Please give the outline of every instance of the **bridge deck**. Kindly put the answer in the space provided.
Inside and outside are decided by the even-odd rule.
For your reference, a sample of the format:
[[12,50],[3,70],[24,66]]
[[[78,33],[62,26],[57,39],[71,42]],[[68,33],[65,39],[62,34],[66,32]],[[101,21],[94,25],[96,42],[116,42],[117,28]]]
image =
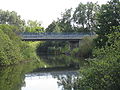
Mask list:
[[77,34],[79,33],[75,34],[60,34],[62,33],[57,34],[53,34],[41,33],[37,33],[35,34],[21,34],[21,37],[23,41],[41,41],[54,40],[69,40],[67,41],[72,40],[80,40],[84,38],[82,37],[91,36],[90,34]]

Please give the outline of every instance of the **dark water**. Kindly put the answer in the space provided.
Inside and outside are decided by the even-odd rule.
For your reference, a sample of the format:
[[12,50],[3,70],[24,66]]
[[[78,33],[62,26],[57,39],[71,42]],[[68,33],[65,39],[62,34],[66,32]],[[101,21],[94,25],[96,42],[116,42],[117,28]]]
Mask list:
[[[57,70],[57,68],[52,70],[52,68],[48,69],[47,70],[47,66],[46,69],[38,69],[38,68],[43,67],[40,62],[36,61],[30,61],[32,62],[17,65],[8,67],[1,67],[0,70],[0,90],[74,90],[73,88],[73,84],[76,79],[78,76],[78,71],[68,67],[64,69],[64,68]],[[59,65],[58,66],[62,65],[69,66],[68,63],[71,64],[70,60],[72,60],[72,59],[65,57],[64,58],[62,56],[58,58],[51,56],[53,57],[49,57],[45,56],[45,58],[40,58],[43,60],[44,60],[50,64],[50,61],[48,60],[51,60],[51,65],[55,66]],[[56,64],[52,62],[58,59],[58,62],[56,61]],[[70,62],[65,61],[65,58],[69,61]],[[83,63],[82,61],[81,66]],[[76,61],[78,62],[77,59]],[[43,65],[46,66],[48,65]],[[61,59],[61,63],[60,61]],[[66,62],[63,62],[64,61]],[[36,70],[37,69],[37,72]]]

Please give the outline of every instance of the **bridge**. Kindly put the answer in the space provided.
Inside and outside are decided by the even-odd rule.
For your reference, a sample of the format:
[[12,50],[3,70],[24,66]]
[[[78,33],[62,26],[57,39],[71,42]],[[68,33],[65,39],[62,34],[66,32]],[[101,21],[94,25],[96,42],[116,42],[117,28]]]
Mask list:
[[84,37],[88,36],[92,36],[95,34],[87,33],[21,33],[20,35],[22,40],[25,41],[53,41],[54,40],[61,41],[65,40],[66,41],[78,41],[83,39]]
[[69,41],[69,45],[70,49],[72,49],[79,46],[80,42],[80,40],[81,40],[85,37],[89,36],[93,36],[96,34],[86,33],[52,33],[54,32],[50,33],[25,33],[27,32],[23,33],[20,34],[22,41]]

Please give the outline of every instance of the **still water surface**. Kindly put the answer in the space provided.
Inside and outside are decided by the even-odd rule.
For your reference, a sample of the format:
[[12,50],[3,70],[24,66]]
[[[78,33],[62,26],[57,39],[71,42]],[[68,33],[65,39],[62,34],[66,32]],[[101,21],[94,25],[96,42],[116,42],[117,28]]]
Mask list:
[[[8,67],[0,67],[0,90],[74,90],[73,88],[73,84],[78,75],[78,71],[68,68],[63,68],[58,70],[54,68],[52,71],[52,69],[44,70],[38,70],[42,67],[43,67],[40,62],[32,60],[34,61],[30,61],[32,62],[17,65]],[[62,56],[52,56],[48,57],[46,56],[40,59],[43,60],[47,63],[55,67],[57,65],[61,65],[69,66],[69,64],[73,63],[77,63],[80,61],[72,57]],[[82,61],[80,66],[84,65]],[[37,70],[37,71],[34,70],[38,69]]]
[[[67,85],[71,83],[72,84],[71,82],[73,82],[72,80],[76,78],[78,74],[77,71],[55,71],[53,72],[47,72],[41,73],[43,72],[36,73],[26,74],[25,81],[25,86],[22,87],[22,90],[64,90],[65,86],[65,84],[62,83],[66,83],[66,85]],[[69,78],[70,80],[70,81],[68,84],[67,81]]]

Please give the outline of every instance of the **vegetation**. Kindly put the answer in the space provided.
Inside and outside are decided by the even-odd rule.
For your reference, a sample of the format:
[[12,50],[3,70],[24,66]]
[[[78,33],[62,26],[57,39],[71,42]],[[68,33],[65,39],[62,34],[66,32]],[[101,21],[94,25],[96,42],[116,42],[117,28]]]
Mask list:
[[30,47],[30,45],[24,42],[22,42],[18,35],[14,32],[19,30],[16,26],[4,25],[0,25],[0,65],[8,65],[15,64],[23,60],[33,59],[33,58],[37,59],[37,55],[36,57],[35,54],[36,56],[35,51],[34,49]]
[[92,36],[88,36],[90,37],[84,37],[82,41],[81,40],[80,44],[78,48],[74,48],[71,52],[72,56],[75,56],[83,58],[88,58],[92,57],[92,51],[95,46],[94,39],[97,37],[93,36],[95,37]]
[[40,22],[36,21],[28,20],[27,25],[26,27],[25,25],[25,32],[38,32],[36,33],[44,32],[44,28],[41,26]]
[[[96,3],[89,2],[91,3],[83,4],[81,2],[78,6],[75,10],[76,11],[72,11],[72,9],[65,10],[64,14],[63,12],[60,19],[59,17],[57,21],[53,21],[46,29],[45,31],[48,33],[50,32],[54,32],[61,33],[59,32],[66,33],[76,33],[80,32],[84,34],[85,33],[91,33],[91,34],[95,32],[95,29],[97,26],[96,27],[97,23],[97,19],[96,21],[97,16],[96,16],[100,8],[100,6]],[[38,52],[43,52],[51,54],[52,51],[54,54],[67,53],[68,53],[75,56],[88,57],[91,55],[92,51],[91,48],[92,50],[92,44],[95,43],[91,41],[94,38],[92,37],[88,37],[92,39],[90,40],[90,39],[85,40],[85,39],[81,42],[85,45],[80,45],[79,47],[74,49],[75,50],[70,50],[69,46],[70,48],[69,42],[58,41],[56,42],[57,41],[47,42],[41,43],[38,47]],[[86,48],[86,45],[87,47],[89,42],[91,46],[90,49],[88,49],[89,47]],[[87,41],[88,40],[88,44]],[[39,53],[38,54],[39,56]]]
[[20,15],[17,15],[17,13],[13,11],[11,12],[7,10],[8,11],[4,11],[0,9],[0,24],[7,24],[17,26],[21,32],[23,30],[25,25],[25,21],[21,19]]
[[[19,40],[15,34],[15,33],[12,32],[13,27],[15,29],[14,27],[7,25],[0,25],[0,50],[1,48],[0,55],[0,65],[5,65],[9,64],[7,65],[13,64],[17,62],[16,60],[23,60],[21,59],[22,57],[21,56],[19,44],[16,42],[19,42]],[[4,27],[4,31],[3,29]]]
[[[88,61],[90,62],[90,66],[85,68],[80,71],[82,75],[82,78],[78,80],[77,84],[79,89],[83,89],[87,88],[89,90],[97,90],[95,89],[100,90],[119,90],[120,84],[119,85],[120,81],[120,52],[120,46],[119,48],[120,42],[120,33],[116,33],[118,32],[111,34],[108,36],[109,40],[108,38],[108,43],[113,43],[110,46],[106,45],[105,48],[97,49],[94,50],[94,54],[96,58],[92,59],[94,60]],[[114,44],[113,42],[114,40]]]
[[110,1],[106,4],[102,5],[102,6],[97,16],[98,24],[97,23],[98,28],[97,28],[96,32],[98,35],[98,37],[96,41],[96,46],[100,47],[105,46],[108,39],[107,35],[112,33],[115,32],[117,31],[115,30],[119,31],[119,29],[114,29],[113,31],[112,27],[114,26],[115,27],[120,25],[120,20],[119,22],[120,18],[119,16],[120,10],[120,4],[119,0],[112,0]]
[[20,62],[24,62],[26,60],[30,60],[35,59],[33,60],[38,60],[38,58],[36,54],[36,47],[32,47],[30,42],[25,42],[21,41],[20,37],[19,36],[20,33],[23,32],[43,32],[44,30],[43,26],[42,28],[39,22],[38,21],[34,21],[30,20],[28,21],[27,25],[25,25],[25,21],[21,19],[20,15],[17,15],[17,13],[13,11],[11,11],[13,12],[7,11],[0,10],[0,66],[3,65],[9,65],[16,64]]
[[[80,3],[79,5],[76,9],[72,15],[72,9],[69,9],[64,12],[66,13],[62,13],[62,18],[59,18],[57,21],[53,21],[48,27],[45,31],[46,32],[55,32],[74,33],[78,32],[87,33],[96,33],[98,36],[94,38],[92,37],[87,37],[83,39],[82,43],[78,48],[74,48],[74,49],[70,51],[68,42],[58,42],[60,41],[54,42],[56,41],[48,42],[36,43],[37,49],[33,45],[31,42],[27,43],[21,41],[18,35],[17,34],[22,31],[21,30],[29,32],[44,32],[44,28],[36,21],[28,21],[28,24],[23,28],[24,24],[24,21],[20,19],[20,17],[14,12],[4,11],[0,10],[0,61],[0,65],[8,65],[15,64],[23,60],[33,59],[37,59],[35,52],[35,48],[36,50],[38,55],[42,52],[51,53],[51,52],[55,54],[66,53],[74,56],[78,56],[86,58],[90,58],[92,59],[87,59],[89,64],[89,66],[83,67],[80,71],[80,73],[81,77],[75,80],[74,81],[74,85],[72,82],[72,86],[73,86],[75,90],[83,89],[81,90],[119,90],[120,86],[120,15],[119,17],[120,9],[120,1],[118,0],[112,0],[107,3],[108,4],[103,4],[101,7],[95,3],[90,3],[84,4]],[[64,60],[65,56],[61,57],[63,58],[57,60],[52,58],[53,61],[46,61],[48,60],[44,61],[54,66],[59,64],[72,65],[71,63],[75,63],[76,66],[78,62],[79,64],[79,60],[74,61],[70,59],[67,60],[69,61]],[[69,88],[71,88],[70,85],[69,83]],[[18,18],[18,23],[16,23]],[[16,16],[13,18],[11,17]],[[7,19],[6,17],[7,14]],[[10,19],[12,18],[13,20]]]
[[43,67],[44,64],[41,64],[41,62],[35,61],[30,61],[32,62],[21,64],[21,63],[17,65],[13,65],[8,67],[4,67],[0,68],[0,90],[21,90],[21,87],[24,87],[26,84],[24,80],[25,78],[25,74],[32,71],[34,69],[38,68],[39,67]]
[[[74,86],[72,81],[72,83],[70,83],[66,84],[67,80],[62,83],[66,85],[66,89],[67,87],[70,89],[74,88],[76,90],[119,90],[120,86],[120,43],[120,19],[119,15],[120,9],[120,1],[118,0],[112,0],[105,4],[103,5],[97,9],[98,11],[94,13],[95,15],[91,14],[94,16],[93,19],[95,23],[89,26],[90,25],[87,22],[85,25],[85,21],[86,22],[90,21],[87,19],[88,21],[84,20],[87,18],[83,16],[82,15],[87,12],[81,10],[81,9],[85,10],[85,6],[84,4],[80,4],[78,9],[77,9],[79,12],[76,11],[76,14],[80,15],[80,22],[79,20],[78,22],[79,18],[77,15],[73,14],[74,15],[76,19],[76,23],[70,23],[70,20],[72,20],[70,12],[71,14],[71,9],[67,11],[64,15],[68,15],[61,19],[59,19],[56,23],[55,21],[46,29],[48,33],[49,32],[55,32],[58,30],[58,33],[59,32],[76,32],[78,31],[77,30],[81,30],[78,32],[85,32],[89,30],[95,31],[98,36],[95,40],[95,42],[91,43],[91,39],[88,45],[86,42],[82,43],[84,45],[82,45],[78,48],[73,49],[72,54],[76,55],[77,54],[81,55],[81,54],[84,55],[84,52],[88,51],[89,53],[89,51],[91,52],[87,55],[92,54],[93,57],[91,59],[87,59],[89,63],[89,66],[84,67],[81,69],[80,70],[80,75],[81,77],[75,80],[74,79]],[[69,31],[66,30],[66,28],[69,23],[69,29],[71,26],[71,30]],[[61,24],[61,23],[64,24],[62,27]],[[95,46],[93,46],[93,43],[95,43]],[[88,30],[85,28],[89,28]],[[82,53],[79,54],[79,51],[80,52]],[[87,56],[85,53],[85,57]],[[81,18],[84,17],[85,19]],[[59,31],[59,30],[63,30],[61,31]],[[60,22],[58,21],[61,20]],[[87,26],[88,24],[88,27],[85,26]],[[72,31],[75,30],[76,30],[76,31]],[[89,47],[91,48],[86,48]],[[89,50],[84,50],[87,49]],[[63,23],[62,21],[63,19]],[[75,28],[74,26],[75,24]]]
[[97,29],[98,37],[96,40],[95,39],[97,47],[93,50],[93,54],[94,58],[89,60],[89,67],[85,67],[82,69],[80,71],[81,74],[79,75],[82,75],[82,78],[77,79],[75,85],[74,84],[75,89],[92,90],[119,90],[120,86],[120,50],[120,25],[119,27],[120,21],[119,15],[116,13],[120,12],[120,9],[118,9],[120,5],[118,4],[120,4],[119,0],[111,0],[111,1],[104,5],[102,5],[101,9],[98,15],[98,25],[100,25],[98,31]]

